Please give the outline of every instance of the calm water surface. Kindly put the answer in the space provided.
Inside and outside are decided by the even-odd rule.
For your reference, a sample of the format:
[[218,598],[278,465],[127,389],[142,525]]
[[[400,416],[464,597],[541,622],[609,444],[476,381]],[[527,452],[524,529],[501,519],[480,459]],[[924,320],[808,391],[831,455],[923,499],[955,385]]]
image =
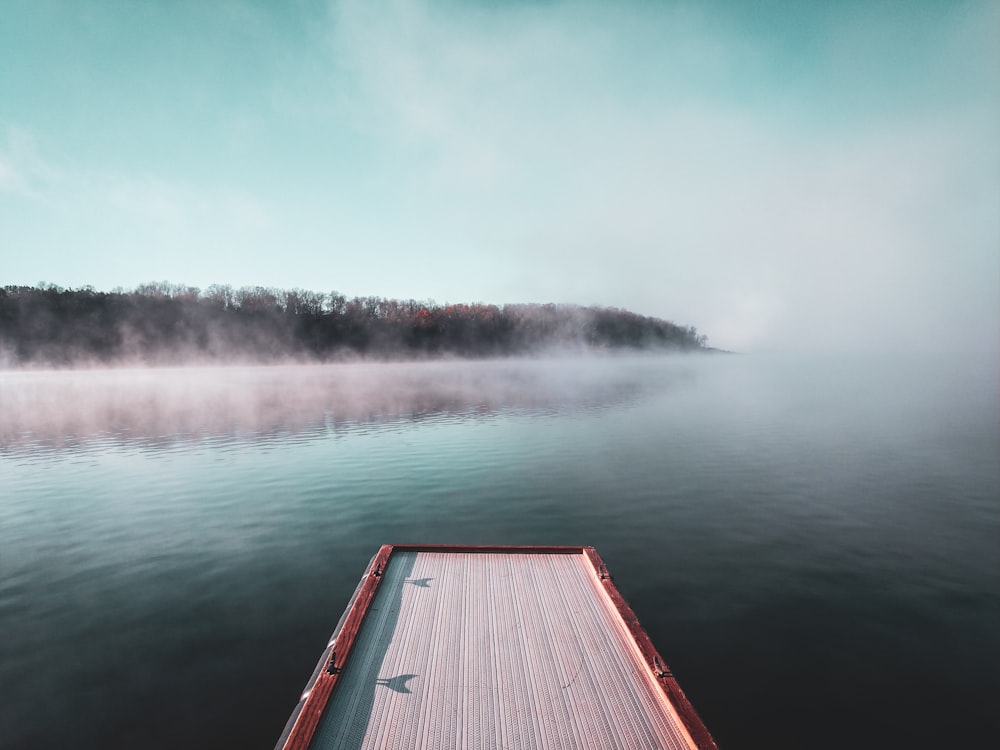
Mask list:
[[721,357],[63,373],[0,373],[0,748],[271,748],[371,555],[384,542],[594,544],[722,748],[940,747],[993,741],[1000,733],[1000,415],[996,364],[935,360]]

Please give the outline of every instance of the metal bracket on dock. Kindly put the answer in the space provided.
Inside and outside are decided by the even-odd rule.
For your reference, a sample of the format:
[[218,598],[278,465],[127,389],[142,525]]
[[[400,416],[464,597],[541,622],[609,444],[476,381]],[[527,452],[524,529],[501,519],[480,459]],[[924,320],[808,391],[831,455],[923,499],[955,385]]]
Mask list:
[[329,662],[326,670],[328,674],[333,675],[338,674],[341,670],[335,666],[336,658],[336,651],[333,651]]
[[656,677],[661,679],[669,676],[672,674],[667,669],[663,667],[663,666],[658,658],[654,657],[654,673]]

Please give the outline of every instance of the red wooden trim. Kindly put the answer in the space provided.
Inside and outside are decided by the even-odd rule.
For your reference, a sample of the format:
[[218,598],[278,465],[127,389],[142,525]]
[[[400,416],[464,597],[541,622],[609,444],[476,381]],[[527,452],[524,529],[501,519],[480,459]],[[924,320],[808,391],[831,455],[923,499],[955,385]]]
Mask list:
[[389,546],[398,551],[438,552],[473,553],[497,553],[578,554],[582,554],[585,548],[581,546],[568,546],[490,545],[460,545],[438,544],[395,544]]
[[718,750],[717,745],[663,659],[653,645],[651,640],[631,608],[615,585],[604,562],[594,547],[585,547],[582,551],[590,562],[600,582],[611,599],[651,671],[656,675],[658,684],[669,702],[678,714],[699,750]]
[[392,545],[383,545],[365,572],[365,580],[337,638],[332,648],[336,655],[335,665],[340,668],[336,674],[329,674],[325,665],[317,677],[284,745],[284,750],[307,750],[326,705],[355,641],[364,618],[374,598],[378,586],[382,580],[382,574],[375,575],[376,570],[384,571],[393,550]]

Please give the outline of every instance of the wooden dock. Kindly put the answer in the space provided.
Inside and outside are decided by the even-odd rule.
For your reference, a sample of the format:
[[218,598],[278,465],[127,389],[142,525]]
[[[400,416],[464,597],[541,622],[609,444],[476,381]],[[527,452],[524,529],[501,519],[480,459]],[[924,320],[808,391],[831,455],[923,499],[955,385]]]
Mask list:
[[276,750],[391,748],[601,749],[627,748],[714,749],[716,745],[613,582],[593,547],[476,547],[384,545],[373,558],[276,746]]

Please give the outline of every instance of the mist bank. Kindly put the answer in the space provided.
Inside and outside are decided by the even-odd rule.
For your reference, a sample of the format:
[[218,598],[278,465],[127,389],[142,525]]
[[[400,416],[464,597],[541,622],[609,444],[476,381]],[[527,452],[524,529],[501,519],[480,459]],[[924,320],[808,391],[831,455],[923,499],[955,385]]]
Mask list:
[[618,309],[557,304],[522,304],[506,305],[466,304],[440,305],[430,302],[364,297],[347,298],[342,294],[257,287],[212,286],[206,289],[156,282],[127,291],[101,292],[91,288],[65,289],[54,286],[7,286],[0,289],[0,367],[69,367],[87,365],[157,365],[230,363],[259,364],[293,361],[329,362],[361,358],[393,360],[447,357],[488,358],[529,355],[556,350],[599,351],[616,350],[712,351],[695,328]]
[[653,390],[689,388],[697,374],[686,361],[664,366],[664,358],[624,357],[461,360],[228,367],[122,368],[75,370],[10,370],[0,373],[0,456],[117,445],[155,449],[207,441],[266,441],[362,429],[395,423],[444,418],[478,419],[502,414],[556,414],[609,408],[637,402]]

